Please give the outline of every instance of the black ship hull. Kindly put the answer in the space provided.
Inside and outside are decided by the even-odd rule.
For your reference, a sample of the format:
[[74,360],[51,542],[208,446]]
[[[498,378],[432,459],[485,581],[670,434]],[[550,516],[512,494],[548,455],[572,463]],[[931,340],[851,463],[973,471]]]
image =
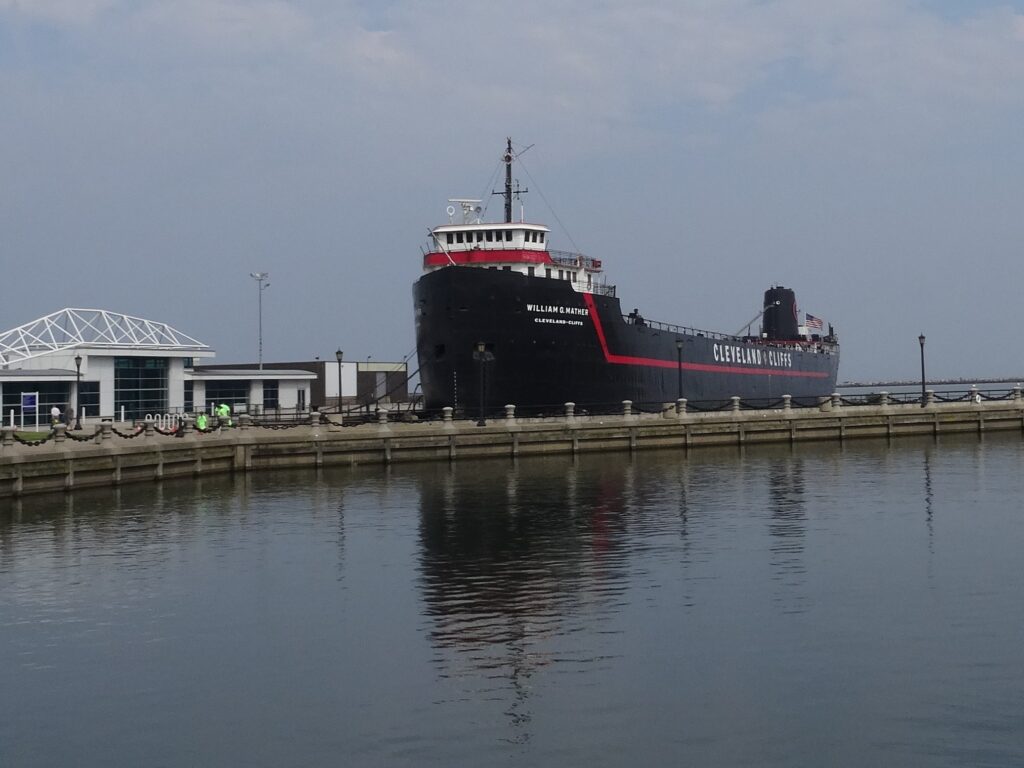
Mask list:
[[722,402],[736,395],[749,404],[777,403],[784,394],[805,401],[830,394],[835,388],[839,359],[838,345],[818,342],[774,342],[709,333],[624,318],[616,296],[577,292],[569,282],[497,269],[453,267],[427,273],[414,284],[417,349],[425,408],[434,409],[450,406],[473,410],[483,404],[490,412],[510,403],[525,409],[554,410],[571,401],[582,409],[608,408],[627,399],[642,407],[670,403],[681,396],[696,404]]

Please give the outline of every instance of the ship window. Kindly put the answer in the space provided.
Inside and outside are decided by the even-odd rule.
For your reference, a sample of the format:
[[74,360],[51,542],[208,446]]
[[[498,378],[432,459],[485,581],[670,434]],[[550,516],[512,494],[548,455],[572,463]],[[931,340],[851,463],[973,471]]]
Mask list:
[[486,238],[487,242],[493,242],[493,231],[487,231],[486,234]]
[[456,238],[458,243],[463,243],[463,234],[462,232],[458,232],[457,234],[456,232]]
[[535,276],[535,267],[531,266],[527,267],[528,272],[528,276]]
[[511,271],[511,266],[506,266],[508,265],[504,266],[503,265],[503,270],[506,271]]
[[449,232],[450,233],[446,233],[446,237],[447,243],[449,245],[453,243],[453,233]]
[[564,279],[564,271],[562,270],[558,270],[558,279],[560,280]]
[[539,236],[540,240],[539,240],[542,244],[544,241],[545,237],[545,233],[541,232]]
[[477,233],[476,231],[476,242],[483,242],[483,232],[478,231]]
[[510,242],[512,241],[512,234],[511,230],[507,230],[506,232],[505,230],[505,241]]
[[576,282],[577,276],[578,275],[574,272],[570,272],[570,279],[572,282]]
[[550,278],[551,276],[551,272],[552,272],[550,268],[545,268],[545,277]]

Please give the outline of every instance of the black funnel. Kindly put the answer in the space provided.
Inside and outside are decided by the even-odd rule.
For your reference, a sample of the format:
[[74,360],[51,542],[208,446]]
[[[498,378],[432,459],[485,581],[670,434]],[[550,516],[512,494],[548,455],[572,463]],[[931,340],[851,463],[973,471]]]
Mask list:
[[794,340],[800,338],[798,331],[797,305],[794,290],[779,286],[768,289],[764,295],[762,322],[763,331],[768,339],[779,340]]

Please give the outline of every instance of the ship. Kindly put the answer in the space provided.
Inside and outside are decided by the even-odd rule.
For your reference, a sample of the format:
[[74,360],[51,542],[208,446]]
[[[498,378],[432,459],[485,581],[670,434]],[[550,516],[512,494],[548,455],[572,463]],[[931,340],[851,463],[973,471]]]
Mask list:
[[629,400],[635,410],[661,410],[685,398],[692,409],[715,409],[737,398],[748,407],[773,407],[789,395],[793,404],[814,404],[835,390],[839,361],[839,344],[834,328],[809,313],[801,320],[794,290],[778,284],[768,288],[755,318],[734,335],[648,319],[636,307],[625,313],[614,285],[606,280],[603,261],[577,252],[552,249],[547,225],[513,220],[513,203],[525,190],[513,185],[514,150],[510,138],[502,155],[505,175],[503,221],[485,223],[480,199],[450,198],[447,205],[448,223],[433,227],[423,254],[423,273],[413,285],[416,344],[424,408],[429,411],[449,407],[482,416],[513,404],[519,413],[557,412],[573,402],[578,412],[609,412]]

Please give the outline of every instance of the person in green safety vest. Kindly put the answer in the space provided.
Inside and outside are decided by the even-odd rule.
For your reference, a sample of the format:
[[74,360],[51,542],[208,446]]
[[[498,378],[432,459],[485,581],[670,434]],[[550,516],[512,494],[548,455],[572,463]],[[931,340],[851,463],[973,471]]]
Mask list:
[[229,405],[224,403],[218,404],[215,409],[215,413],[218,418],[220,425],[229,427],[233,426],[230,416],[231,416],[231,409]]
[[198,430],[203,431],[207,430],[208,424],[208,418],[205,412],[199,412],[196,417],[195,421],[195,425]]

